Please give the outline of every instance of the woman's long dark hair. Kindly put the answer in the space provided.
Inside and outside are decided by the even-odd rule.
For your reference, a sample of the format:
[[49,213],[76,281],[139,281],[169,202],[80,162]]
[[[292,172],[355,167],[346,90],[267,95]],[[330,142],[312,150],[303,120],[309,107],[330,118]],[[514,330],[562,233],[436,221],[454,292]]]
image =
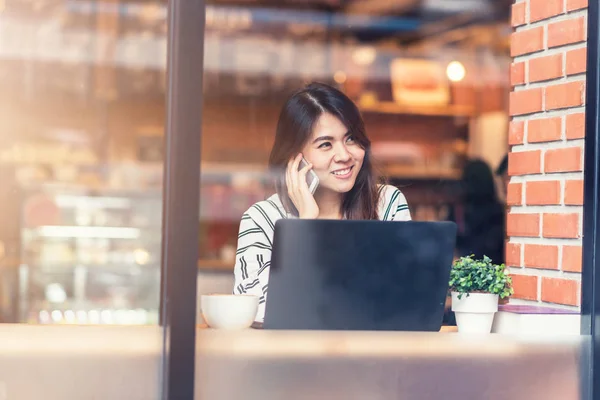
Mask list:
[[359,219],[372,220],[378,218],[377,207],[379,196],[376,180],[374,176],[371,155],[371,143],[366,134],[363,120],[357,107],[347,96],[340,91],[328,85],[320,83],[312,83],[292,95],[285,103],[280,114],[277,126],[275,139],[269,160],[269,168],[277,175],[275,184],[278,195],[287,211],[297,216],[298,212],[288,195],[285,180],[285,172],[289,160],[301,152],[304,146],[312,136],[316,122],[322,114],[328,113],[336,117],[344,124],[355,140],[365,151],[365,156],[354,186],[348,193],[344,194],[341,212],[348,219]]

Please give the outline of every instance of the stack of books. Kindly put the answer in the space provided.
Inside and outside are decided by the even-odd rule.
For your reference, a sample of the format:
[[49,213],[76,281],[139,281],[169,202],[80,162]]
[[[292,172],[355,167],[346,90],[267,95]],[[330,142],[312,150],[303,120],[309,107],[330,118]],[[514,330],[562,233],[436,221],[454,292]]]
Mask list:
[[500,305],[498,311],[495,316],[492,329],[492,333],[515,335],[579,335],[581,322],[580,311],[574,310],[557,308],[549,306],[527,305],[515,305],[507,304],[505,305]]

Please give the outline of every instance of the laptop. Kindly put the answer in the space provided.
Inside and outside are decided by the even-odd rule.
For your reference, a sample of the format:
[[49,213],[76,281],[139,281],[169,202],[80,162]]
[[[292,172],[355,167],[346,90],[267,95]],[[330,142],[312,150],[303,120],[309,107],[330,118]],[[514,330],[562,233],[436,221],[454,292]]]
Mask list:
[[437,331],[441,328],[457,232],[456,224],[452,222],[315,220],[283,219],[276,222],[264,324],[263,329]]

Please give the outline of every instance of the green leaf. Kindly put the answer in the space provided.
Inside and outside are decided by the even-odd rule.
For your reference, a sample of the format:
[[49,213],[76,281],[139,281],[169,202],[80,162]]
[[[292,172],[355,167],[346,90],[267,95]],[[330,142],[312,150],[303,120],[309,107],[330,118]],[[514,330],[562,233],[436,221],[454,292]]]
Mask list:
[[464,294],[475,292],[480,292],[497,294],[503,299],[515,293],[512,287],[512,280],[504,264],[494,264],[490,258],[485,256],[481,259],[474,259],[472,254],[472,256],[462,257],[454,262],[452,266],[449,283],[451,290],[459,293],[459,299]]

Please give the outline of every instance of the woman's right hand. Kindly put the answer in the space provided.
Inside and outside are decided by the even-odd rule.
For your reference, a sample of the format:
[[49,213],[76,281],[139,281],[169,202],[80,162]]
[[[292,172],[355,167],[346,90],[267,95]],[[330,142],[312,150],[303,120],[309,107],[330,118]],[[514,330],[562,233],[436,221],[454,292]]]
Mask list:
[[307,182],[306,175],[312,168],[312,164],[308,163],[305,167],[300,170],[298,170],[302,158],[302,154],[298,154],[297,156],[289,161],[286,172],[286,182],[288,195],[298,211],[300,219],[316,219],[319,215],[319,208],[313,196],[310,192]]

